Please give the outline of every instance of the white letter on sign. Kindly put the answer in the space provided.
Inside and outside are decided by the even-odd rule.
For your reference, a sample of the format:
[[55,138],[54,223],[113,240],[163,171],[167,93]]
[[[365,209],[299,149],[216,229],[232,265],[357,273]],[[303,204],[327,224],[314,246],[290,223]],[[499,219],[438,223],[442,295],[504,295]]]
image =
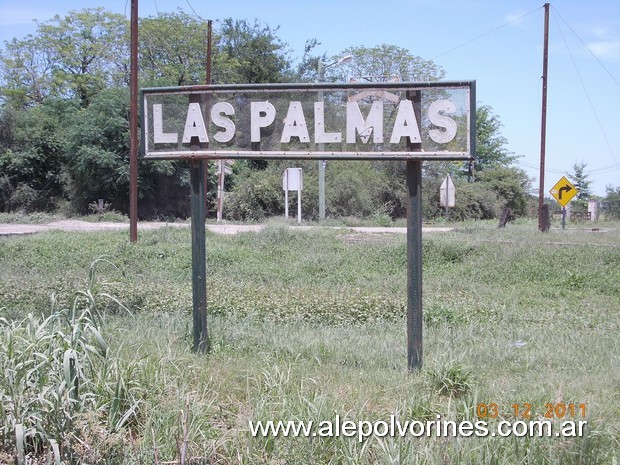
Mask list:
[[383,143],[383,102],[378,101],[374,101],[365,122],[362,115],[357,102],[347,102],[346,135],[346,143],[356,143],[356,130],[360,137],[363,143],[367,143],[372,132],[373,136],[373,143]]
[[222,114],[230,116],[234,115],[235,113],[233,106],[227,102],[219,102],[214,104],[211,110],[211,118],[214,124],[219,127],[224,129],[224,131],[217,132],[213,137],[216,141],[223,143],[229,142],[234,136],[236,128],[234,122],[230,119],[222,116]]
[[153,129],[154,131],[153,140],[155,144],[176,144],[178,141],[178,133],[163,133],[162,104],[153,104]]
[[283,122],[284,124],[283,130],[281,138],[281,143],[290,143],[292,137],[298,137],[301,142],[309,142],[309,136],[301,102],[297,101],[290,101],[287,115]]
[[442,112],[450,114],[456,112],[456,107],[453,102],[444,99],[433,102],[429,107],[428,113],[431,123],[441,128],[445,128],[445,131],[435,129],[429,130],[429,135],[432,140],[438,143],[446,143],[451,141],[455,136],[457,132],[457,124],[451,117],[439,114]]
[[413,101],[405,99],[406,100],[401,100],[396,117],[390,143],[395,144],[399,143],[402,137],[409,137],[411,143],[421,143],[421,138],[420,133],[412,102]]
[[205,143],[209,142],[208,136],[206,130],[200,104],[195,102],[189,104],[185,127],[182,142],[185,144],[190,144],[192,137],[197,137],[201,143]]
[[314,105],[315,127],[315,143],[340,143],[342,138],[342,134],[334,132],[335,133],[325,133],[324,102],[315,102]]
[[275,120],[276,110],[274,106],[267,101],[263,102],[251,102],[251,142],[260,142],[261,137],[260,128],[269,126]]

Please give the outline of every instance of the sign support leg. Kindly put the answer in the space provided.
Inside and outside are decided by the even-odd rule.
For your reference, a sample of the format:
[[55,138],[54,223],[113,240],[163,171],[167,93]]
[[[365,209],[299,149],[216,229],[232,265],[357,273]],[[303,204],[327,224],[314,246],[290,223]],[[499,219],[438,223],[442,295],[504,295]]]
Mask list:
[[193,332],[194,340],[193,351],[197,353],[206,353],[209,349],[209,341],[207,327],[207,304],[206,281],[206,253],[205,220],[206,211],[204,199],[205,192],[204,175],[206,160],[191,161],[190,170],[191,196],[191,221],[192,243],[192,283],[193,305]]
[[289,218],[289,206],[288,193],[288,189],[285,189],[285,219],[288,220]]
[[407,360],[409,371],[416,370],[422,368],[423,326],[422,293],[422,176],[421,161],[406,161],[406,176],[408,192],[407,215]]
[[[318,175],[319,181],[319,220],[324,220],[325,218],[326,205],[325,192],[325,178],[326,164],[324,160],[319,160],[319,171]],[[320,150],[324,150],[321,147]]]
[[565,229],[566,215],[566,207],[563,207],[562,210],[562,227],[563,231]]

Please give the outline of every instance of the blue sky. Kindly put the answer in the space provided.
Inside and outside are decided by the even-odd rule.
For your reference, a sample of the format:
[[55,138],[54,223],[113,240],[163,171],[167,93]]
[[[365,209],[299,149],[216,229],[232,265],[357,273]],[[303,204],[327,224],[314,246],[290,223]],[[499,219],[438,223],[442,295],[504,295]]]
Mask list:
[[[306,40],[316,38],[321,44],[316,51],[333,56],[349,46],[369,46],[390,44],[405,48],[425,59],[432,59],[446,70],[446,80],[476,79],[478,102],[492,107],[503,123],[502,134],[508,141],[508,150],[522,156],[517,163],[535,179],[533,186],[538,187],[540,152],[542,51],[544,9],[542,0],[388,0],[378,1],[356,0],[297,2],[290,0],[230,0],[223,2],[192,0],[139,0],[140,16],[179,9],[216,21],[229,17],[252,20],[256,18],[272,27],[279,27],[278,37],[289,44],[293,57],[301,57]],[[607,185],[620,186],[620,3],[616,0],[559,0],[551,4],[545,192],[576,163],[586,162],[594,194],[603,196]],[[102,6],[113,12],[129,15],[130,0],[30,1],[0,0],[0,42],[36,32],[34,20],[45,21],[57,14],[63,15],[71,10]]]

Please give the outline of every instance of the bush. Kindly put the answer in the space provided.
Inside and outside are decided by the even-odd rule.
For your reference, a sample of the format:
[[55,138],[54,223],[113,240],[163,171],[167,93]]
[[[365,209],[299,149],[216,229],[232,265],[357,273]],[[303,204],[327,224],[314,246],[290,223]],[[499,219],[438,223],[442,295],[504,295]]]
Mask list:
[[479,220],[486,219],[495,219],[500,213],[503,206],[503,202],[494,191],[482,183],[476,182],[472,183],[462,182],[456,182],[456,206],[450,209],[450,219],[462,221],[469,219]]
[[327,214],[340,217],[351,216],[367,217],[381,211],[382,206],[379,194],[382,181],[380,175],[372,166],[370,162],[351,161],[343,162],[328,162],[328,171],[326,177],[326,184]]
[[22,211],[26,213],[31,213],[35,211],[43,211],[47,210],[48,199],[44,194],[36,190],[24,183],[20,183],[15,189],[11,191],[7,204],[7,211]]
[[272,170],[264,170],[262,171],[254,171],[251,175],[242,180],[231,192],[225,195],[224,215],[228,218],[234,220],[240,220],[261,221],[269,216],[282,215],[284,212],[284,197],[282,189],[281,178],[278,173]]

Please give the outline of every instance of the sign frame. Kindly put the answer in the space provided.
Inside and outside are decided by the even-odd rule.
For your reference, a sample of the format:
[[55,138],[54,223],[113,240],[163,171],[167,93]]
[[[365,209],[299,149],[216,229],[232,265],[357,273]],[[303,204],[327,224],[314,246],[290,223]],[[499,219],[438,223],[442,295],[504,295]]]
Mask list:
[[[141,110],[143,117],[141,152],[144,159],[149,160],[168,159],[189,161],[192,221],[192,280],[194,351],[204,353],[209,351],[210,345],[207,323],[206,258],[205,222],[206,210],[204,199],[206,187],[205,172],[207,160],[230,159],[278,159],[403,160],[406,168],[407,202],[407,311],[406,322],[407,344],[407,365],[409,370],[419,370],[422,366],[423,343],[422,278],[422,161],[475,160],[476,146],[476,101],[475,80],[463,81],[404,82],[378,83],[348,83],[221,85],[184,86],[172,88],[149,88],[141,90]],[[332,90],[369,92],[375,97],[382,98],[375,93],[403,90],[409,116],[402,120],[398,130],[412,131],[413,120],[417,125],[417,137],[405,136],[405,150],[397,152],[265,151],[258,149],[249,151],[209,150],[208,138],[194,135],[196,131],[208,131],[203,117],[191,119],[188,115],[185,125],[188,136],[183,135],[190,150],[154,154],[148,152],[148,95],[186,94],[189,106],[187,112],[196,115],[201,103],[209,103],[213,92],[221,91],[288,92],[301,91],[318,93]],[[425,89],[465,88],[467,93],[466,114],[466,150],[461,152],[424,151],[421,125],[423,100],[422,94]],[[164,133],[162,119],[157,124],[165,144],[175,140],[175,133]],[[432,122],[430,107],[427,116]]]
[[[471,80],[459,81],[397,82],[365,83],[303,83],[269,84],[206,85],[171,87],[157,87],[140,89],[140,96],[142,119],[141,129],[142,133],[141,153],[144,159],[184,159],[189,160],[212,159],[285,159],[330,160],[457,160],[471,161],[475,152],[475,129],[476,107],[476,80]],[[221,93],[277,93],[298,92],[313,93],[354,91],[379,94],[391,91],[436,91],[461,88],[467,92],[466,149],[461,151],[440,150],[436,151],[405,150],[393,151],[345,151],[263,150],[259,148],[250,150],[226,150],[210,148],[208,143],[198,147],[194,146],[188,150],[151,150],[148,131],[153,118],[148,110],[148,99],[152,96],[160,95],[185,94],[196,102],[202,98],[207,100]]]

